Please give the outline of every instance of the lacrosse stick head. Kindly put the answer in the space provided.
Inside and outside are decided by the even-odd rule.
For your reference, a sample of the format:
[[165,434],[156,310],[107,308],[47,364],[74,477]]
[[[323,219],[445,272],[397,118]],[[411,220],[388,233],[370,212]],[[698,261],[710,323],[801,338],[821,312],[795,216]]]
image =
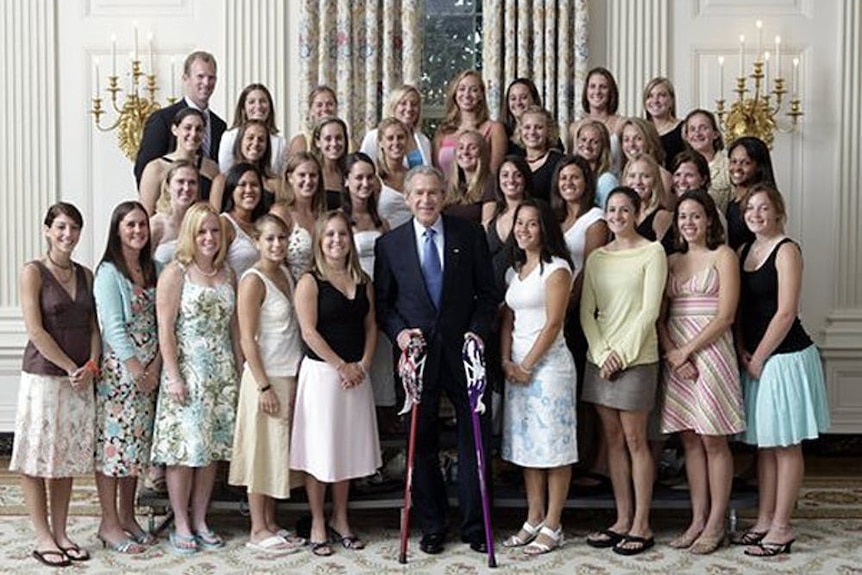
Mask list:
[[421,398],[425,360],[425,349],[421,337],[411,337],[407,346],[402,352],[398,364],[398,370],[405,392],[405,403],[400,414],[408,413],[414,404],[420,404]]
[[482,399],[487,381],[484,354],[484,346],[480,338],[471,333],[465,334],[465,340],[462,349],[462,358],[464,365],[467,384],[468,397],[470,402],[471,409],[478,413],[484,413],[485,408]]

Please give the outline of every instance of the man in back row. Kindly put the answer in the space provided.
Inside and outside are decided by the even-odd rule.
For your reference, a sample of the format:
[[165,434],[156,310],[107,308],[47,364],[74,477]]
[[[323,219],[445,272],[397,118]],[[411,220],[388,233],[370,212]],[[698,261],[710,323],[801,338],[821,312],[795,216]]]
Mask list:
[[195,51],[188,55],[184,63],[182,78],[186,96],[170,106],[156,111],[147,120],[134,167],[136,181],[139,187],[144,168],[150,161],[173,151],[176,146],[176,140],[171,131],[171,125],[177,112],[187,107],[192,107],[201,111],[206,121],[201,152],[216,161],[220,140],[227,127],[225,121],[209,110],[209,100],[215,90],[217,65],[212,54],[202,51]]

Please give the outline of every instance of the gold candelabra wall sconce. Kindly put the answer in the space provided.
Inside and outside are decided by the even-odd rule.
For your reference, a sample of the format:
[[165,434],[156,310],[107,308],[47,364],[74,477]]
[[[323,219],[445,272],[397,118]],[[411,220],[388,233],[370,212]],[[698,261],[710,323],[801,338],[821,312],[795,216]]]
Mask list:
[[[772,148],[776,132],[788,132],[794,130],[803,112],[798,90],[799,84],[800,62],[799,58],[793,58],[790,91],[783,75],[781,56],[781,37],[776,35],[774,58],[776,75],[770,87],[770,63],[772,56],[769,51],[764,51],[762,40],[763,24],[759,19],[756,23],[758,38],[757,54],[753,63],[753,72],[746,77],[745,58],[745,35],[739,35],[739,71],[735,88],[736,98],[727,108],[724,96],[724,57],[718,57],[720,90],[719,97],[716,101],[716,113],[724,133],[725,139],[730,141],[743,136],[754,136],[764,141],[768,147]],[[790,118],[790,122],[782,125],[781,112]],[[788,104],[785,111],[785,97],[789,92]],[[753,86],[749,87],[749,78],[753,80]]]
[[[135,161],[140,145],[145,124],[150,115],[162,107],[156,99],[156,94],[159,90],[154,65],[154,41],[152,32],[148,38],[148,71],[143,70],[138,50],[138,25],[134,22],[134,49],[129,55],[130,69],[124,74],[128,79],[128,87],[124,88],[120,86],[120,78],[117,72],[117,42],[116,35],[111,35],[111,71],[107,78],[107,86],[103,88],[100,82],[100,60],[95,58],[95,88],[89,113],[93,116],[95,128],[104,132],[116,131],[119,148],[129,160]],[[175,61],[171,59],[171,93],[175,94]],[[106,125],[102,125],[102,116],[110,113],[116,114],[114,120]],[[109,94],[110,106],[103,105],[103,91]],[[171,96],[166,98],[169,104],[176,102],[176,97]]]

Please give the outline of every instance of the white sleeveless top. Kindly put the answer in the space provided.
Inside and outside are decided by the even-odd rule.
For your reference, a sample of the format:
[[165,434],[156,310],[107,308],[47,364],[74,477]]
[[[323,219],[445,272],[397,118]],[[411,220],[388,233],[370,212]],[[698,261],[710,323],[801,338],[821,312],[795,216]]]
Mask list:
[[234,227],[235,235],[233,242],[228,247],[226,257],[228,263],[234,271],[237,277],[240,277],[259,260],[259,254],[254,241],[235,221],[229,214],[225,213],[221,215]]
[[310,269],[313,256],[313,248],[312,237],[309,231],[300,225],[295,224],[291,233],[288,239],[288,250],[287,257],[289,269],[294,281],[298,281],[301,275]]
[[412,213],[406,201],[404,194],[384,184],[383,183],[378,203],[378,214],[387,221],[389,225],[389,229],[393,229],[409,221],[412,216]]
[[375,257],[374,248],[376,241],[383,233],[378,230],[366,230],[354,232],[354,241],[357,254],[361,268],[369,277],[373,279]]
[[177,244],[177,239],[162,241],[155,249],[153,255],[153,260],[165,266],[170,263],[173,259]]
[[285,295],[266,275],[256,268],[249,268],[242,276],[254,274],[262,280],[265,286],[266,294],[261,306],[256,338],[263,367],[268,376],[277,377],[296,376],[302,355],[302,340],[292,301],[293,291],[293,282],[287,269],[283,266],[279,269],[287,277],[290,288],[290,298]]
[[575,222],[569,229],[564,232],[564,239],[572,261],[574,266],[573,277],[576,277],[584,269],[584,256],[586,232],[591,225],[597,221],[603,219],[603,211],[597,207],[593,207],[575,221]]

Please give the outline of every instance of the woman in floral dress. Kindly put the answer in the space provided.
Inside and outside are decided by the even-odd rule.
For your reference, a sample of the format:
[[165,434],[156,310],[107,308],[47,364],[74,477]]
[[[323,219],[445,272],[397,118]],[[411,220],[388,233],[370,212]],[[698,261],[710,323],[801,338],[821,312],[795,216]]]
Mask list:
[[103,351],[102,377],[96,387],[96,445],[95,458],[96,480],[102,512],[98,536],[105,546],[121,553],[140,553],[156,541],[152,534],[146,533],[135,520],[134,503],[138,477],[147,469],[161,359],[158,349],[155,302],[157,270],[151,254],[149,223],[144,207],[134,200],[118,204],[113,212],[106,249],[94,279],[94,294],[102,333]]
[[223,224],[214,209],[207,203],[198,203],[191,207],[184,218],[174,261],[162,273],[157,286],[157,311],[160,344],[164,362],[153,441],[152,461],[167,465],[166,475],[169,497],[174,514],[175,530],[170,536],[171,548],[179,554],[192,554],[200,548],[210,549],[221,547],[224,541],[207,526],[206,515],[216,475],[216,461],[231,459],[238,375],[235,366],[242,364],[235,307],[236,280],[225,260],[226,245]]

